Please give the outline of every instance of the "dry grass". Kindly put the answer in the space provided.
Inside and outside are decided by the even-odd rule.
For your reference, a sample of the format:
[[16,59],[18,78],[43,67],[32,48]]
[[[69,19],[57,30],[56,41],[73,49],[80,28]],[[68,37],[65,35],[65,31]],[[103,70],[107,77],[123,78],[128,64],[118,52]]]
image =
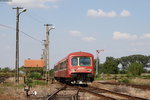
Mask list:
[[143,90],[129,87],[129,94],[140,97],[150,99],[150,91],[148,90]]
[[[11,78],[7,80],[5,84],[0,84],[0,100],[28,100],[28,98],[26,96],[23,85],[21,84],[19,84],[17,87],[14,82],[14,78]],[[95,82],[94,81],[91,85],[95,87],[97,87],[106,89],[114,91],[123,93],[132,95],[145,98],[150,99],[150,91],[147,90],[147,91],[124,86],[118,86],[108,85],[100,84]],[[41,86],[39,85],[31,88],[29,94],[32,94],[33,91],[37,91],[37,95],[34,97],[41,97],[46,96],[52,93],[58,89],[58,88],[63,87],[59,84],[55,83],[56,84],[41,85]],[[80,100],[100,100],[100,98],[87,94],[89,93],[84,93],[83,92],[79,93],[80,96]],[[140,84],[147,83],[145,84],[150,84],[150,80],[136,78],[132,81],[136,83],[138,82]],[[21,82],[22,84],[23,80],[21,80]]]
[[[111,90],[116,92],[123,93],[135,96],[149,99],[150,100],[150,90],[145,90],[134,88],[121,85],[117,86],[113,85],[105,85],[107,84],[103,85],[105,84],[100,84],[95,82],[94,81],[91,85],[95,87],[103,88],[104,89]],[[139,81],[138,79],[137,81]]]
[[150,79],[146,79],[136,78],[131,80],[130,79],[130,83],[140,85],[150,85]]
[[124,86],[116,86],[111,90],[113,91],[121,93],[128,93],[129,89],[128,87]]
[[[18,86],[17,84],[16,86],[14,78],[10,78],[8,79],[7,79],[5,83],[1,84],[0,85],[0,100],[28,100],[30,99],[26,97],[26,92],[24,90],[24,84],[22,84],[23,82],[23,78],[20,78],[20,82]],[[37,95],[35,96],[30,96],[35,98],[38,97],[45,97],[50,94],[58,88],[61,87],[59,84],[49,84],[47,85],[38,85],[31,88],[30,89],[29,94],[33,94],[33,91],[37,91]]]

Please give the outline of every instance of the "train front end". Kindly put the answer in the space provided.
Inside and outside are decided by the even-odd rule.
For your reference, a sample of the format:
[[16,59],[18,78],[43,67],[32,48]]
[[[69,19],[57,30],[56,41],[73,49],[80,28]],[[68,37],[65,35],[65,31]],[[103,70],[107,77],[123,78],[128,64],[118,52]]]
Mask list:
[[69,66],[69,75],[71,78],[71,83],[75,83],[79,84],[82,83],[80,84],[84,83],[91,82],[94,80],[94,56],[92,54],[85,52],[75,52],[77,53],[73,53],[69,55],[69,64],[68,62]]

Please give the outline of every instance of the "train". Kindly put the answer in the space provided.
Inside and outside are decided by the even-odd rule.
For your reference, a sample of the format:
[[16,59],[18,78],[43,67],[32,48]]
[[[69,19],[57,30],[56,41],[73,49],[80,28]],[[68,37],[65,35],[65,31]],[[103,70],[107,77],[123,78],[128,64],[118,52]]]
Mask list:
[[93,82],[94,80],[94,58],[93,54],[86,52],[75,52],[68,54],[66,57],[59,61],[54,65],[54,78],[59,81],[64,82],[75,84],[82,84],[90,82]]

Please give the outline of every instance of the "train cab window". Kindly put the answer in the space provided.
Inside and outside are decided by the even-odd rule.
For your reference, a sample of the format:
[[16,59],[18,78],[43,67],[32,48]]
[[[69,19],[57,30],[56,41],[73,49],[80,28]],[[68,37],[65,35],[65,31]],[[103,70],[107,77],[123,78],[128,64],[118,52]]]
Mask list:
[[91,61],[90,57],[80,57],[79,61],[79,65],[82,66],[91,66]]
[[72,66],[78,66],[78,57],[73,57],[71,60]]
[[74,66],[91,66],[91,58],[90,57],[80,56],[78,57],[72,57],[71,62],[73,67]]

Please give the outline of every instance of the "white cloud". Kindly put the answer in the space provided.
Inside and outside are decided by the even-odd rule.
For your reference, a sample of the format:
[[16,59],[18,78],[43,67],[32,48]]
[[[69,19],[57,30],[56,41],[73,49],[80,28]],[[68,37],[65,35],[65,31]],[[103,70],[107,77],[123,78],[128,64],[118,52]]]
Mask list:
[[131,13],[129,11],[125,10],[123,10],[120,14],[120,16],[126,17],[131,15]]
[[68,32],[70,33],[69,34],[72,36],[77,37],[84,41],[89,42],[95,41],[97,39],[91,36],[88,37],[84,36],[85,35],[81,32],[76,30],[72,30]]
[[127,33],[118,32],[114,32],[113,35],[113,39],[118,40],[122,40],[120,39],[125,40],[134,40],[139,39],[137,40],[144,39],[150,39],[150,33],[142,34],[144,35],[139,35]]
[[113,17],[117,16],[116,12],[115,11],[107,12],[102,11],[104,10],[98,9],[98,11],[91,9],[87,11],[87,16],[98,17]]
[[118,32],[114,32],[113,35],[113,39],[117,40],[121,39],[126,40],[133,40],[138,39],[138,36],[134,34],[134,35],[129,34],[131,33],[124,33]]
[[85,41],[91,42],[96,40],[96,38],[92,37],[83,37],[82,40]]
[[53,6],[49,6],[45,4],[51,2],[56,2],[61,0],[12,0],[12,2],[8,2],[9,5],[18,6],[30,8],[57,8],[59,7],[55,5]]
[[72,31],[69,31],[69,34],[73,36],[79,36],[77,37],[82,36],[82,32],[74,30],[70,30]]
[[149,39],[150,37],[150,33],[147,33],[145,34],[139,38],[143,39]]
[[129,11],[125,10],[123,10],[120,14],[120,15],[115,12],[116,11],[104,12],[103,10],[99,9],[97,10],[91,9],[87,11],[87,16],[96,17],[114,17],[119,16],[126,17],[131,15],[131,13]]

